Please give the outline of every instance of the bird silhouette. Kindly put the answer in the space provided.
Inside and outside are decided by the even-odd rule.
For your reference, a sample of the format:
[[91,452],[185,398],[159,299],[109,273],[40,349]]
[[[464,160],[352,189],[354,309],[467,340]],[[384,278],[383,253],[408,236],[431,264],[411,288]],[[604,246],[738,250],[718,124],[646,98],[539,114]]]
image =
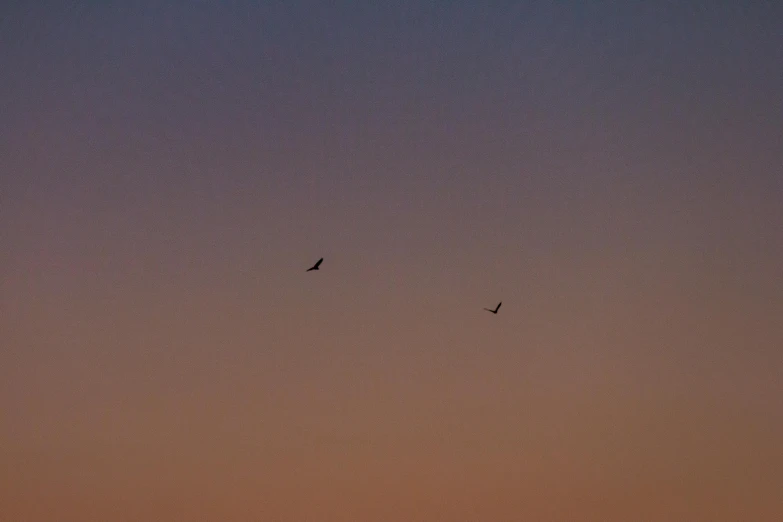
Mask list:
[[307,271],[319,270],[319,267],[323,261],[323,258],[320,258],[313,266],[306,270]]
[[493,309],[484,308],[484,310],[485,310],[494,314],[497,314],[502,302],[500,302],[493,311]]

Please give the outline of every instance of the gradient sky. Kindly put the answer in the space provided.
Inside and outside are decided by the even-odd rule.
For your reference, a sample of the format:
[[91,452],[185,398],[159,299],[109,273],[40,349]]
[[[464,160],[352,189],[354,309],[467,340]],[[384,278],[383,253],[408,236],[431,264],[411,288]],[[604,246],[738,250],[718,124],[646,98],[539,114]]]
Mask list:
[[[427,521],[776,522],[783,519],[783,11],[776,2],[407,2],[388,8],[375,3],[227,2],[16,2],[0,9],[0,275],[0,518],[14,522],[199,521]],[[320,272],[303,272],[321,255],[326,258]],[[498,316],[482,312],[503,300]]]

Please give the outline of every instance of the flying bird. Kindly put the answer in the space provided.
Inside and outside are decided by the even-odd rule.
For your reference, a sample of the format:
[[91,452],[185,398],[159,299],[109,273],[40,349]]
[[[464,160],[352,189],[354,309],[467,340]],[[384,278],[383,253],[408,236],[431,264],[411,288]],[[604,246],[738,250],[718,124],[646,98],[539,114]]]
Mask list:
[[319,270],[319,267],[323,261],[323,258],[320,258],[313,266],[306,270],[307,271]]
[[502,302],[500,302],[493,311],[493,309],[484,308],[484,310],[485,310],[494,314],[497,314]]

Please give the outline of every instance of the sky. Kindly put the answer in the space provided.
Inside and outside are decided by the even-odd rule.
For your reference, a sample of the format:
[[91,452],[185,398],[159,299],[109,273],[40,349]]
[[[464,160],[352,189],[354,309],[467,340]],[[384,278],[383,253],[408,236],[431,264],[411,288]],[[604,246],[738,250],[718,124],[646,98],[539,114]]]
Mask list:
[[[775,2],[295,2],[236,2],[6,2],[0,10],[0,427],[0,513],[14,522],[173,521],[522,521],[768,522],[783,520],[783,70],[783,9]],[[304,271],[323,256],[319,272]],[[498,315],[484,312],[502,301]]]

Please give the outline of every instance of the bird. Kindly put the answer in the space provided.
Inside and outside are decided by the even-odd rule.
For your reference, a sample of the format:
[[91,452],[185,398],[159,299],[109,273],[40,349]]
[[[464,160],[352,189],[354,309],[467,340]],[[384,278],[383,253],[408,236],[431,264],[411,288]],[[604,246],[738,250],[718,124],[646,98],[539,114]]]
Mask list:
[[307,271],[319,270],[319,267],[323,261],[323,258],[320,258],[313,266],[306,270]]
[[497,314],[500,307],[502,303],[502,300],[496,307],[494,310],[492,309],[485,308],[483,309],[494,314]]

